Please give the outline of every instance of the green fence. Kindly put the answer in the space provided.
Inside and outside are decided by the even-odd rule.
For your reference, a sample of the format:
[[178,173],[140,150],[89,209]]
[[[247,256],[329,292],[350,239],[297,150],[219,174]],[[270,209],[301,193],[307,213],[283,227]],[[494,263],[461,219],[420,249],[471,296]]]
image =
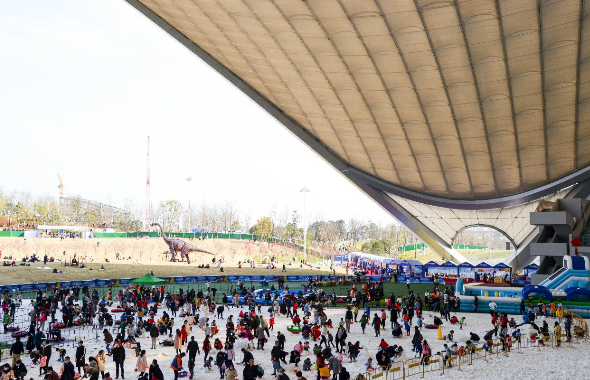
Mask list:
[[475,250],[484,250],[489,248],[485,246],[479,246],[463,244],[453,244],[453,248],[456,249]]
[[[425,249],[428,248],[424,243],[420,243],[416,244],[412,244],[404,246],[398,247],[398,252],[406,252],[416,250],[420,250],[424,247]],[[485,246],[481,246],[462,244],[453,244],[453,248],[455,249],[472,250],[484,250],[489,248]]]
[[[167,232],[165,236],[170,237],[187,239],[194,238],[203,238],[224,239],[247,240],[258,240],[257,236],[253,234],[218,233],[191,233],[171,232]],[[157,232],[93,232],[93,236],[96,238],[131,238],[152,237],[156,238],[161,236],[161,234]]]
[[0,231],[0,237],[24,237],[24,231]]
[[[221,239],[244,240],[261,240],[258,236],[254,234],[224,233],[194,233],[172,232],[166,232],[166,236],[169,237],[186,239],[195,238]],[[92,232],[93,238],[157,238],[161,237],[160,232]],[[302,246],[291,242],[272,237],[268,240],[272,243],[278,243],[298,249],[303,250]],[[0,231],[0,237],[24,237],[25,231]]]
[[406,252],[416,250],[421,250],[423,247],[426,248],[428,247],[423,243],[419,243],[417,244],[412,244],[404,246],[398,247],[398,251],[401,252]]

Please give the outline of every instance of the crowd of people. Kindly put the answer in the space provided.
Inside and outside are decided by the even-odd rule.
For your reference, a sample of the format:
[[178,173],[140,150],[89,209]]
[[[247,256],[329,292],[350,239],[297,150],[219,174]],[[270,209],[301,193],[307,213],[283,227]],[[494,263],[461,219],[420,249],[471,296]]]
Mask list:
[[[24,380],[28,371],[21,358],[26,352],[39,368],[39,375],[51,380],[73,380],[79,377],[95,380],[112,380],[111,374],[105,370],[108,360],[114,363],[114,379],[124,379],[132,363],[139,380],[164,380],[164,372],[159,365],[168,365],[174,374],[174,380],[186,376],[192,380],[199,368],[218,371],[220,379],[237,380],[254,380],[264,376],[264,370],[254,359],[253,351],[268,351],[267,359],[277,380],[290,380],[289,374],[298,380],[306,380],[306,375],[321,380],[349,380],[351,376],[344,363],[355,363],[365,347],[376,355],[369,355],[364,363],[366,370],[387,366],[392,362],[418,357],[426,364],[434,351],[422,334],[424,328],[437,328],[445,323],[462,330],[467,325],[465,317],[456,317],[461,303],[452,286],[443,289],[436,285],[422,297],[410,290],[406,296],[385,295],[382,282],[366,282],[352,285],[346,296],[346,307],[338,310],[340,320],[328,318],[326,308],[334,305],[335,297],[326,299],[322,290],[314,287],[312,277],[301,292],[291,292],[282,282],[276,292],[266,291],[263,298],[267,304],[263,309],[255,289],[246,289],[241,282],[227,294],[219,292],[208,282],[203,290],[183,289],[172,295],[165,288],[140,286],[108,292],[104,298],[88,287],[60,289],[45,293],[39,290],[29,313],[29,326],[23,339],[16,338],[10,349],[12,363],[4,364],[0,380]],[[521,324],[496,311],[494,305],[490,304],[492,325],[481,340],[476,333],[470,333],[470,339],[460,344],[454,340],[454,330],[448,331],[438,352],[449,366],[452,357],[472,352],[479,341],[491,348],[492,339],[501,339],[509,351],[509,337],[521,337],[521,329],[525,324],[535,339],[546,340],[550,330],[546,318],[539,323],[544,308],[530,306]],[[89,324],[102,332],[103,348],[89,353],[83,340],[78,341],[74,352],[68,353],[66,348],[58,348],[53,356],[52,344],[63,341],[62,329]],[[17,308],[23,304],[21,297],[4,294],[2,300],[4,333],[9,331]],[[363,335],[372,331],[377,339],[382,338],[376,348],[348,338],[353,328]],[[286,331],[274,330],[278,317],[289,321],[288,331],[301,337],[292,347],[286,347]],[[173,348],[174,356],[170,363],[160,363],[148,355],[161,346]],[[559,335],[562,330],[559,306],[555,306],[553,331]],[[563,329],[570,340],[571,319],[565,317]],[[140,340],[150,337],[151,347],[142,347]],[[432,321],[425,321],[427,310],[435,313]]]

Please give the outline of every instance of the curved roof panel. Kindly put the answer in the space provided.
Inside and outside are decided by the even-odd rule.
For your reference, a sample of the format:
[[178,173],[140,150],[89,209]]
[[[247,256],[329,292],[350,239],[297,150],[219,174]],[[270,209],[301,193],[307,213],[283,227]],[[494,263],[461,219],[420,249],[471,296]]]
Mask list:
[[127,0],[141,3],[280,110],[343,162],[362,173],[397,188],[432,197],[477,201],[511,196],[540,188],[586,167],[590,162],[590,28],[588,22],[590,3],[579,0],[394,0]]

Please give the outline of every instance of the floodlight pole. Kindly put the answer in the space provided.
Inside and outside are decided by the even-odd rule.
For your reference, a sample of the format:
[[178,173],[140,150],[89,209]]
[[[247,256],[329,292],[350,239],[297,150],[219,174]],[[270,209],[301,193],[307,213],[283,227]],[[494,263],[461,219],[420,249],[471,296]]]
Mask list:
[[306,187],[305,187],[299,191],[304,194],[303,195],[303,214],[304,234],[304,258],[307,259],[307,235],[306,214],[306,193],[308,193],[311,191]]

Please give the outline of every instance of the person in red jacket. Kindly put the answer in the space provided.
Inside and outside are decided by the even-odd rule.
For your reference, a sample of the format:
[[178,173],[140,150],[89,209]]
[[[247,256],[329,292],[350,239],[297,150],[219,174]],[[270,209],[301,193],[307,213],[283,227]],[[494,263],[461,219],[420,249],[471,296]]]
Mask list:
[[203,342],[202,349],[203,347],[204,357],[204,367],[206,363],[208,358],[208,355],[211,349],[211,344],[208,338],[209,337],[206,337]]
[[381,321],[377,314],[376,312],[373,319],[372,326],[374,327],[375,333],[376,334],[375,337],[378,337],[380,334]]
[[388,347],[390,346],[383,340],[385,339],[382,339],[378,347],[384,349]]
[[501,334],[503,335],[507,334],[509,321],[507,317],[507,314],[503,314],[500,322],[501,324]]
[[181,335],[182,345],[185,345],[187,341],[188,334],[186,330],[184,325],[183,325],[180,332],[181,332]]

